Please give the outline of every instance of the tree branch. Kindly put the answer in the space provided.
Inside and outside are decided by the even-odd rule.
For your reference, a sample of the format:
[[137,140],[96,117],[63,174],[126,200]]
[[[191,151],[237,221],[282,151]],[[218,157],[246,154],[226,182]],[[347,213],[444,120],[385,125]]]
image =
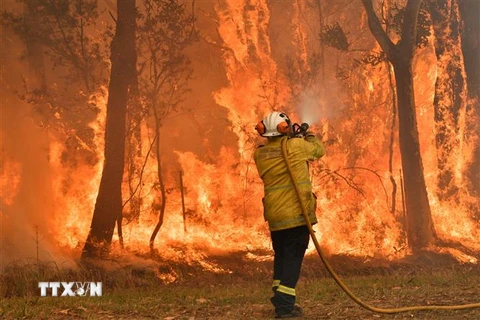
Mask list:
[[390,59],[394,51],[395,45],[390,39],[385,31],[382,26],[379,19],[376,14],[373,5],[373,0],[361,0],[365,8],[367,15],[369,28],[375,38],[380,45],[382,49],[387,55],[388,58]]
[[153,146],[157,137],[158,136],[155,136],[150,145],[141,168],[139,175],[139,180],[133,192],[131,193],[129,198],[122,204],[122,208],[124,208],[132,199],[137,192],[142,183],[143,174],[146,167],[147,162],[151,152],[153,148]]

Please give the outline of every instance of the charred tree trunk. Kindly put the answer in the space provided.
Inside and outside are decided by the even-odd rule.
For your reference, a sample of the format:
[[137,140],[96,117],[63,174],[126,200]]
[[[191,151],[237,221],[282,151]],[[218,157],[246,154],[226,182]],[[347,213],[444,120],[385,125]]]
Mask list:
[[406,5],[401,37],[400,41],[396,45],[391,41],[382,26],[376,14],[371,0],[362,0],[368,17],[369,28],[392,64],[394,69],[398,103],[399,129],[399,139],[404,179],[406,210],[407,215],[406,220],[407,235],[411,248],[415,250],[425,247],[432,242],[436,237],[433,225],[424,176],[419,140],[415,107],[412,64],[416,43],[416,27],[418,14],[420,9],[421,1],[417,0],[409,0]]
[[107,253],[111,242],[116,221],[122,210],[122,202],[121,187],[124,168],[125,148],[126,109],[128,100],[128,90],[134,76],[136,56],[135,49],[135,23],[136,15],[135,0],[117,0],[117,7],[118,18],[115,35],[112,42],[111,51],[111,60],[112,64],[107,109],[105,136],[105,156],[104,165],[90,230],[82,254],[82,258],[93,257],[99,257],[103,253]]
[[394,147],[396,127],[397,115],[397,104],[398,100],[392,73],[391,67],[389,63],[387,63],[389,83],[390,88],[392,91],[392,117],[390,130],[389,147],[389,159],[388,164],[390,176],[390,181],[392,185],[392,194],[391,213],[394,214],[396,213],[396,205],[397,185],[394,177],[393,166]]
[[[397,191],[398,187],[395,178],[393,169],[394,159],[394,148],[396,132],[397,112],[398,109],[397,104],[398,100],[395,85],[393,72],[391,64],[387,61],[385,64],[388,72],[389,87],[392,93],[392,106],[390,131],[389,144],[389,155],[388,166],[390,175],[389,176],[390,181],[392,185],[392,190],[391,197],[392,195],[391,209],[391,213],[394,214],[396,213]],[[382,19],[386,21],[390,13],[388,1],[384,2],[383,1],[381,13]],[[403,210],[402,218],[401,221],[403,226],[405,227],[405,211]],[[403,180],[402,183],[402,207],[404,210],[403,203],[404,205],[403,192]],[[389,35],[389,25],[387,23],[385,31]]]
[[435,49],[437,61],[437,77],[435,85],[434,110],[436,135],[435,137],[437,153],[438,171],[438,197],[442,200],[448,200],[458,196],[458,185],[455,180],[457,175],[455,168],[462,153],[457,151],[462,147],[460,143],[462,133],[461,114],[465,111],[466,99],[466,79],[461,50],[461,41],[459,31],[459,16],[458,5],[455,0],[444,0],[442,1],[429,1],[429,10],[431,14],[435,36]]
[[468,182],[467,187],[470,194],[476,197],[480,197],[480,58],[480,21],[478,15],[480,11],[480,1],[459,0],[459,7],[463,23],[463,29],[461,34],[463,55],[467,77],[467,82],[468,100],[466,110],[466,118],[465,139],[472,149],[472,156],[465,171]]
[[[420,148],[414,100],[413,81],[411,59],[405,60],[400,57],[393,61],[395,76],[398,101],[399,131],[399,140],[401,155],[402,166],[404,174],[405,194],[405,199],[407,216],[406,218],[407,236],[410,244],[414,249],[418,249],[427,246],[435,237],[424,176]],[[402,56],[402,50],[398,50],[399,56]]]

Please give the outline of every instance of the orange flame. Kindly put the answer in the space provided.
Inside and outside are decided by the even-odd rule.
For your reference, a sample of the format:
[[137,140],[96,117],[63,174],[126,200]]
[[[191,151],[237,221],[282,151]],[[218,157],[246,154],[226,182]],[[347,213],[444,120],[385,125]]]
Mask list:
[[[182,212],[182,194],[175,165],[165,167],[165,180],[168,190],[164,222],[154,245],[165,259],[182,260],[216,272],[231,272],[205,259],[208,253],[223,253],[238,250],[248,251],[245,258],[259,260],[270,258],[254,254],[256,249],[268,250],[270,246],[269,233],[262,214],[263,185],[258,177],[252,156],[257,144],[262,143],[253,128],[264,115],[275,109],[289,112],[293,118],[297,117],[294,94],[288,86],[284,63],[278,56],[270,27],[271,4],[264,0],[244,1],[229,0],[212,4],[218,17],[218,29],[222,50],[221,56],[226,80],[223,86],[210,93],[218,106],[226,110],[231,129],[237,138],[236,145],[223,145],[213,161],[205,161],[199,152],[174,150],[174,156],[184,174],[185,212]],[[392,100],[387,66],[380,65],[375,68],[368,66],[351,71],[351,84],[342,91],[327,87],[323,97],[314,96],[313,102],[322,101],[321,126],[328,135],[327,154],[322,161],[311,166],[314,190],[318,198],[317,214],[319,222],[315,227],[321,245],[330,253],[352,255],[367,259],[379,257],[392,260],[409,254],[403,224],[399,147],[396,138],[393,147],[393,169],[389,172],[389,137],[392,121]],[[61,137],[50,135],[49,162],[52,171],[55,211],[46,213],[45,221],[56,246],[79,249],[87,237],[98,189],[103,161],[105,109],[107,99],[104,88],[92,96],[101,110],[96,120],[90,124],[96,135],[96,152],[100,160],[95,166],[81,165],[73,171],[62,166],[61,155],[64,150]],[[431,46],[418,53],[415,63],[415,80],[417,113],[425,175],[435,228],[440,238],[461,243],[468,249],[480,252],[480,227],[465,207],[478,200],[462,194],[458,203],[441,202],[436,195],[437,161],[434,134],[433,100],[435,80],[439,75],[434,53]],[[137,159],[145,168],[138,196],[141,200],[139,216],[128,222],[124,220],[123,235],[127,250],[147,252],[151,233],[158,220],[158,189],[156,156],[151,153],[148,158]],[[308,64],[316,39],[309,31],[305,2],[283,3],[291,9],[288,20],[280,31],[288,44],[288,51],[300,61],[298,73],[310,71]],[[0,169],[2,197],[2,207],[12,207],[17,196],[24,164],[5,160]],[[462,138],[463,130],[457,140],[460,152],[455,157],[455,182],[462,187],[464,165],[472,158],[473,146]],[[478,263],[476,258],[459,250],[431,247],[433,251],[450,253],[462,262]],[[145,120],[141,126],[143,146],[142,156],[146,157],[153,134]],[[167,282],[176,281],[175,273],[158,271],[158,277]],[[313,87],[335,82],[332,68],[325,84],[313,83]],[[391,174],[398,188],[393,200]],[[316,91],[310,87],[301,90],[314,95]],[[334,57],[326,57],[328,63],[335,65]],[[129,191],[126,181],[123,190],[126,197]],[[464,119],[469,116],[464,112],[460,115]],[[397,208],[392,212],[392,201]],[[203,150],[208,155],[212,150]],[[115,234],[114,243],[119,241]]]

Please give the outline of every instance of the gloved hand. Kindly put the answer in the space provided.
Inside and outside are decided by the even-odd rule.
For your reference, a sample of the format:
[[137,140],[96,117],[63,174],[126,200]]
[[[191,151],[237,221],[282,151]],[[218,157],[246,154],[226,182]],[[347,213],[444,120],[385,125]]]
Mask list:
[[305,135],[304,139],[308,141],[321,140],[322,140],[321,134],[313,132],[314,131],[307,131]]
[[307,132],[309,128],[309,124],[307,123],[302,123],[300,126],[300,131],[303,136],[306,136]]
[[308,130],[309,126],[307,123],[303,123],[300,125],[296,123],[297,124],[294,124],[294,136],[298,138],[305,138]]

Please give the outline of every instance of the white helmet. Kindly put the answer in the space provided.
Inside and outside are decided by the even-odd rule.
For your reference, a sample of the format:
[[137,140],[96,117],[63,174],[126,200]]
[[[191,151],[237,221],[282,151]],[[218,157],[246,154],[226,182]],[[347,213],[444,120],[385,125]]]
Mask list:
[[260,135],[264,137],[271,137],[283,135],[290,133],[290,119],[285,113],[281,112],[274,111],[263,119],[262,121],[257,124],[255,128]]

